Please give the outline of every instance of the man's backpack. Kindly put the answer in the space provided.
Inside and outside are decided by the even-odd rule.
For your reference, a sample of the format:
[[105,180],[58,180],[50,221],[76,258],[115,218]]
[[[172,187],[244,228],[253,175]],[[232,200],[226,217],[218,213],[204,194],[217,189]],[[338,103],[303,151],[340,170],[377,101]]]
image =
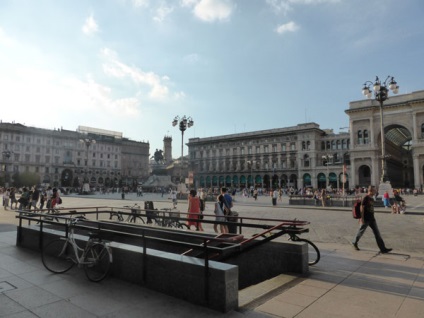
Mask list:
[[352,212],[354,220],[355,219],[361,219],[361,210],[360,212],[361,204],[361,200],[357,200],[354,204],[352,208]]

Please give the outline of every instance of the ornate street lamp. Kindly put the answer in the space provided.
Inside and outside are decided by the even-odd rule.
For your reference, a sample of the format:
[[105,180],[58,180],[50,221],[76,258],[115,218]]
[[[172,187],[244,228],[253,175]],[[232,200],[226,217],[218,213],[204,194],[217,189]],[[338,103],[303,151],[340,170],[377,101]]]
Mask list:
[[[384,101],[388,99],[388,93],[390,89],[394,94],[398,94],[399,87],[394,79],[394,77],[388,76],[384,82],[381,82],[377,75],[374,83],[370,81],[365,82],[362,91],[363,95],[370,99],[374,90],[374,95],[375,99],[379,102],[380,106],[380,119],[381,141],[381,157],[382,171],[381,175],[380,184],[385,183],[385,182],[389,183],[389,179],[387,171],[387,166],[385,148],[385,137],[383,119],[383,105]],[[379,188],[379,194],[382,195],[382,194]],[[373,86],[373,90],[371,90],[371,86]]]
[[172,126],[174,127],[178,125],[182,135],[181,150],[180,174],[180,183],[183,183],[182,173],[183,165],[183,157],[184,135],[184,131],[194,125],[194,120],[190,117],[186,117],[185,115],[181,118],[177,115],[172,122]]
[[326,161],[325,164],[327,167],[327,182],[326,187],[328,191],[328,189],[330,184],[329,167],[329,160],[332,159],[333,159],[333,155],[329,154],[325,154],[327,155],[323,155],[322,158],[323,159]]
[[[96,140],[91,138],[82,138],[78,141],[80,141],[80,143],[85,144],[86,148],[86,159],[84,173],[84,182],[82,183],[89,183],[88,176],[87,178],[88,162],[88,156],[89,148],[91,145],[96,143]],[[86,188],[85,191],[88,191]]]

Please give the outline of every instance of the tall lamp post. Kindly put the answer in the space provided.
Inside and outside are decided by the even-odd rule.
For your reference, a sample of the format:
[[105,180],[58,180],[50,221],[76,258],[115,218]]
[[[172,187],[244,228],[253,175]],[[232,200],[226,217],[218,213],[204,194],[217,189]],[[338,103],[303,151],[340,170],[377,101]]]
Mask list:
[[183,156],[184,150],[183,152],[184,142],[184,131],[194,125],[194,120],[190,117],[186,117],[185,115],[181,118],[177,115],[172,122],[172,126],[174,127],[178,125],[179,125],[179,129],[181,132],[182,137],[181,146],[181,153],[180,172],[180,183],[183,183],[182,173],[183,169]]
[[[84,176],[84,182],[82,183],[89,183],[87,176],[88,162],[88,152],[89,148],[91,145],[96,143],[96,140],[91,138],[82,138],[78,141],[86,146],[86,160],[85,164],[86,168],[83,170],[85,171]],[[90,189],[83,189],[83,191],[87,191]]]
[[10,158],[12,154],[13,153],[9,150],[4,150],[2,153],[3,157],[5,161],[4,166],[4,173],[5,183],[5,187],[8,187],[9,185],[9,176],[7,167],[7,163],[8,163]]
[[333,158],[333,155],[327,154],[325,155],[323,155],[322,158],[323,159],[326,161],[327,171],[327,178],[326,187],[328,191],[328,189],[330,184],[329,167],[329,160]]
[[255,188],[254,187],[254,179],[252,174],[253,162],[254,161],[249,160],[248,162],[247,160],[248,168],[250,168],[251,183],[251,187]]
[[[374,84],[370,81],[365,82],[362,91],[363,95],[367,97],[367,98],[371,98],[373,92],[375,99],[379,102],[380,108],[380,119],[381,141],[381,160],[382,170],[381,174],[379,191],[379,195],[384,194],[380,190],[384,191],[385,189],[381,189],[381,184],[387,183],[391,191],[391,188],[389,178],[387,171],[387,165],[385,149],[385,138],[383,116],[383,105],[384,101],[388,99],[388,93],[390,89],[394,94],[398,94],[399,87],[394,79],[394,77],[388,76],[384,82],[381,82],[377,75]],[[371,86],[373,86],[373,91],[371,89]]]

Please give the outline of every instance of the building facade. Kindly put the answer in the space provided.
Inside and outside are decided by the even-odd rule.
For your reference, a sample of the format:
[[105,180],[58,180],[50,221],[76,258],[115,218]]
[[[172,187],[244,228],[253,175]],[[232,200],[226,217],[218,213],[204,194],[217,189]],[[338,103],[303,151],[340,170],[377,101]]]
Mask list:
[[[385,136],[385,149],[388,177],[393,187],[415,188],[421,189],[424,182],[424,91],[418,91],[407,94],[390,96],[384,103],[383,112],[383,128]],[[352,145],[350,170],[353,184],[379,184],[382,170],[380,107],[378,102],[374,100],[353,101],[346,112],[349,116]]]
[[87,127],[80,126],[77,131],[73,131],[61,129],[50,130],[26,126],[16,123],[1,123],[0,125],[0,149],[2,149],[2,178],[8,183],[13,184],[13,179],[25,173],[38,176],[39,183],[67,187],[80,187],[85,181],[94,187],[113,187],[124,184],[136,183],[138,179],[148,177],[149,143],[134,141],[122,137],[122,133]]
[[[373,100],[352,101],[346,113],[349,117],[349,131],[336,134],[331,130],[321,129],[317,123],[300,124],[294,127],[282,128],[205,138],[190,138],[188,144],[189,150],[190,170],[194,173],[194,187],[214,187],[225,186],[238,188],[253,187],[275,188],[281,186],[324,188],[329,186],[333,188],[346,189],[358,186],[365,187],[370,184],[379,185],[382,170],[379,102]],[[412,188],[422,188],[424,181],[424,90],[413,93],[390,97],[384,104],[383,112],[387,164],[389,178],[393,187]]]
[[334,134],[332,130],[322,130],[317,123],[306,123],[291,127],[274,129],[206,138],[192,138],[188,140],[190,167],[194,174],[194,187],[217,187],[224,186],[240,188],[262,187],[267,188],[290,187],[319,187],[348,188],[350,183],[348,174],[343,167],[350,164],[349,159],[350,137],[349,133]]

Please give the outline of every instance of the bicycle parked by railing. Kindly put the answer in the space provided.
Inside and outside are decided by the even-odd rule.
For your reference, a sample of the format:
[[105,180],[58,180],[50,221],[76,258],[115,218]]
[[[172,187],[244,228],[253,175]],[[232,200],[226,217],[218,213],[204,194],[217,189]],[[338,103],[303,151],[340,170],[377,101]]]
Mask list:
[[160,218],[156,217],[155,220],[156,224],[164,227],[168,227],[182,229],[189,229],[188,225],[185,223],[180,221],[180,211],[175,211],[174,212],[172,208],[164,208],[160,210],[166,212],[162,212],[163,214],[168,213],[168,216],[162,215],[164,216]]
[[[130,210],[131,214],[127,216],[126,222],[131,222],[136,223],[137,218],[138,219],[144,224],[145,222],[142,217],[141,214],[141,208],[137,203],[132,206],[123,206],[124,209]],[[113,221],[115,217],[118,222],[123,222],[124,220],[124,214],[120,211],[111,211],[110,214],[109,219]]]
[[48,270],[54,273],[64,273],[70,270],[76,263],[79,267],[83,267],[86,275],[89,280],[96,282],[100,281],[106,277],[109,271],[112,261],[112,255],[110,247],[99,238],[98,234],[93,233],[89,233],[89,239],[84,247],[79,247],[75,239],[74,228],[79,221],[86,219],[83,217],[70,218],[68,237],[61,237],[46,244],[42,249],[42,263]]

